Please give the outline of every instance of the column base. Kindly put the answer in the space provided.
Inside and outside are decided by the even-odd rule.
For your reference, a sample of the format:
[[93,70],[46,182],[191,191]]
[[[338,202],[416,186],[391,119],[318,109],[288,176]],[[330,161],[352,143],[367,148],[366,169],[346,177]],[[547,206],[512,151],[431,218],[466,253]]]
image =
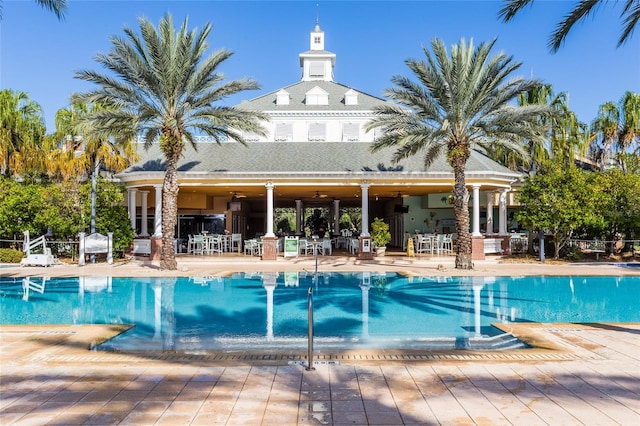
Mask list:
[[276,246],[277,242],[277,237],[263,237],[263,251],[261,259],[264,260],[277,260],[277,248]]
[[364,260],[373,259],[374,255],[372,241],[370,236],[361,236],[358,238],[359,242],[359,248],[357,256],[358,260]]
[[472,237],[472,251],[471,256],[472,260],[485,260],[484,243],[484,235],[479,237]]
[[162,237],[152,237],[150,238],[151,242],[151,251],[149,256],[150,260],[154,261],[158,261],[161,260],[162,241]]

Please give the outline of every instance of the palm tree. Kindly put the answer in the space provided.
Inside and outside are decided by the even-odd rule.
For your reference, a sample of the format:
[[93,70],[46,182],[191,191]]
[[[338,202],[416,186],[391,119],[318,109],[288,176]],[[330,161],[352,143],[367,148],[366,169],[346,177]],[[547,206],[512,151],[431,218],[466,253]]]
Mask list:
[[[549,39],[548,46],[553,53],[557,52],[575,24],[585,19],[601,5],[612,3],[616,4],[619,2],[611,2],[600,0],[579,0],[571,12],[565,16],[561,22],[557,24],[556,28]],[[635,27],[640,20],[640,2],[637,0],[625,0],[621,15],[624,19],[623,23],[624,27],[617,44],[618,47],[625,43],[631,36]],[[505,4],[499,13],[499,17],[505,22],[511,21],[515,16],[518,13],[527,6],[533,3],[534,0],[503,0]]]
[[132,138],[106,137],[100,134],[94,135],[92,129],[86,126],[91,122],[83,122],[83,119],[93,113],[105,109],[99,105],[88,105],[83,103],[73,102],[69,107],[59,110],[56,115],[57,140],[64,139],[63,147],[56,150],[50,155],[51,163],[50,171],[59,172],[65,180],[72,178],[80,179],[90,174],[92,179],[90,233],[95,233],[96,213],[97,178],[103,166],[107,171],[117,173],[122,171],[141,157],[136,153]]
[[30,99],[26,92],[16,92],[6,89],[0,91],[0,176],[20,176],[24,178],[27,174],[38,175],[41,170],[42,162],[42,145],[45,128],[44,120],[41,106]]
[[594,142],[601,141],[602,147],[596,148],[594,153],[596,158],[602,167],[607,167],[612,159],[612,151],[613,145],[618,136],[618,128],[620,117],[618,107],[614,102],[606,102],[600,106],[597,118],[593,121],[591,129],[594,135],[600,135]]
[[157,142],[166,161],[162,195],[162,234],[161,269],[177,270],[173,244],[177,214],[178,179],[177,165],[188,143],[197,149],[194,140],[198,133],[209,135],[220,144],[222,140],[232,139],[244,144],[242,130],[264,135],[265,131],[259,123],[267,119],[265,115],[232,107],[214,105],[217,101],[245,90],[254,90],[260,88],[254,80],[242,79],[223,83],[224,77],[216,68],[234,53],[224,48],[205,58],[207,47],[206,39],[212,29],[209,23],[199,32],[187,30],[188,18],[176,32],[171,15],[167,15],[160,20],[158,30],[145,18],[139,18],[141,36],[129,27],[125,28],[126,38],[111,37],[112,47],[109,53],[96,55],[96,61],[109,70],[109,75],[85,70],[76,73],[76,77],[96,84],[99,88],[76,97],[77,101],[110,107],[93,113],[84,119],[96,133],[109,135],[128,130],[130,136],[142,136],[146,148]]
[[[64,19],[64,14],[67,8],[67,0],[35,0],[37,4],[38,4],[44,8],[49,10],[53,12],[57,17],[60,20]],[[2,20],[2,1],[0,0],[0,20]]]
[[576,163],[576,158],[585,156],[588,150],[590,142],[590,132],[587,124],[579,121],[576,114],[569,108],[568,95],[563,92],[556,100],[552,106],[555,112],[551,117],[550,153],[553,160],[562,164],[566,167],[575,167]]
[[638,151],[640,147],[639,143],[640,139],[640,94],[627,91],[618,104],[611,101],[600,106],[598,117],[592,123],[593,142],[591,148],[593,155],[603,166],[616,161],[622,169],[626,171],[626,162],[627,154]]
[[385,90],[385,96],[398,103],[379,106],[374,112],[377,116],[366,126],[370,130],[379,126],[385,130],[384,134],[371,145],[373,152],[388,147],[397,148],[392,160],[396,163],[402,159],[420,153],[424,155],[425,167],[443,152],[454,172],[454,209],[458,239],[456,258],[456,269],[472,269],[471,254],[471,237],[469,231],[468,193],[465,180],[465,167],[472,148],[486,149],[495,146],[515,152],[525,159],[528,155],[522,140],[537,140],[544,137],[545,130],[538,117],[551,111],[548,106],[536,104],[524,106],[515,106],[510,103],[521,93],[531,90],[540,85],[539,81],[520,78],[506,78],[521,65],[503,53],[490,57],[490,52],[496,41],[482,43],[475,49],[472,41],[467,45],[464,39],[457,45],[452,46],[450,58],[442,40],[434,39],[432,43],[433,55],[424,47],[426,62],[413,59],[405,60],[406,64],[420,81],[416,82],[402,76],[393,76],[392,81],[397,87]]
[[[637,155],[640,155],[640,93],[635,93],[628,90],[623,96],[620,102],[621,116],[621,126],[618,141],[619,149],[621,153],[629,153],[633,152]],[[622,160],[621,165],[626,171],[626,166]],[[623,154],[622,158],[627,158]]]

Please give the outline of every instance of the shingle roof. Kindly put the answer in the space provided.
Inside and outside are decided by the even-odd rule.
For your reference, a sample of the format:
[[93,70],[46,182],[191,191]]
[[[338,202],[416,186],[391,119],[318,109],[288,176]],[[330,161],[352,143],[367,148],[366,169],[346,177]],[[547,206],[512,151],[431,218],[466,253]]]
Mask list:
[[[248,101],[243,102],[237,107],[244,109],[269,112],[274,111],[353,111],[372,110],[375,105],[386,103],[386,100],[365,93],[339,83],[327,81],[303,81],[287,86]],[[328,105],[305,105],[305,93],[317,86],[329,93],[329,100]],[[358,105],[345,105],[344,99],[344,95],[349,89],[354,90],[358,93]],[[290,101],[289,105],[276,105],[276,93],[282,90],[288,91],[290,97]]]
[[[390,170],[409,172],[452,173],[444,155],[436,159],[429,167],[425,169],[423,156],[418,155],[402,160],[396,166],[391,160],[394,149],[385,149],[375,153],[370,152],[370,143],[356,142],[256,142],[244,146],[238,143],[224,143],[220,145],[212,143],[199,144],[196,151],[188,145],[183,158],[179,162],[179,172],[223,172],[234,173],[257,172],[279,172],[302,173],[334,172],[336,173]],[[158,146],[154,145],[147,152],[141,147],[139,151],[143,159],[125,171],[124,175],[136,172],[164,171],[164,162]],[[477,151],[473,151],[465,169],[470,172],[481,172],[514,175],[512,171],[495,162]]]

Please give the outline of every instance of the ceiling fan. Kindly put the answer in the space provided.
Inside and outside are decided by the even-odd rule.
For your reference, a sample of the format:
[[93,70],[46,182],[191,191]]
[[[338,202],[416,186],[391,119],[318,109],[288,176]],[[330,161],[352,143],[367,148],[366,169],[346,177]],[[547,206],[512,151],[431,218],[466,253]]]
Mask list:
[[396,198],[405,198],[409,196],[406,194],[402,194],[399,190],[397,194],[396,193]]
[[244,194],[240,194],[236,192],[235,192],[232,194],[232,198],[235,199],[245,198],[248,197]]
[[327,194],[320,194],[319,191],[316,191],[315,196],[314,194],[313,198],[326,198],[327,196]]

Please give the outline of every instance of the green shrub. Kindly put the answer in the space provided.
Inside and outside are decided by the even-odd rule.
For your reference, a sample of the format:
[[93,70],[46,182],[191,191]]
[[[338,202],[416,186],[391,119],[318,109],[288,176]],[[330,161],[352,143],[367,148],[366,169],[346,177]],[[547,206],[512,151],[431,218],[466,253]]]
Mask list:
[[24,256],[24,252],[12,249],[0,248],[0,263],[19,263]]

